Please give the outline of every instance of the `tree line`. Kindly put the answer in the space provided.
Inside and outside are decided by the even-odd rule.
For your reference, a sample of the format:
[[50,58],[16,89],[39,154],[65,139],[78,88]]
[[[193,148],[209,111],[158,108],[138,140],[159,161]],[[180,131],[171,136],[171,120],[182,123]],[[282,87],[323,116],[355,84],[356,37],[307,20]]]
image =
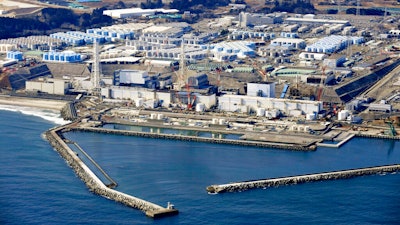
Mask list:
[[0,17],[0,39],[19,37],[34,35],[47,35],[55,32],[69,30],[77,30],[84,31],[88,28],[111,25],[112,23],[112,18],[108,16],[104,16],[102,8],[93,10],[92,13],[75,14],[71,9],[55,8],[44,8],[38,13],[25,18],[14,18]]

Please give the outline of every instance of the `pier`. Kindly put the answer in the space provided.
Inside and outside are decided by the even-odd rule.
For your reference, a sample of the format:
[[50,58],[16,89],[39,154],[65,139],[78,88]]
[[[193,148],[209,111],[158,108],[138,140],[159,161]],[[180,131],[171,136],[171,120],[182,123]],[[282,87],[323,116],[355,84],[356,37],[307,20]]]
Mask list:
[[[156,218],[178,214],[178,210],[174,209],[173,205],[169,203],[166,208],[130,195],[114,190],[103,183],[89,168],[67,144],[62,134],[63,130],[67,130],[74,126],[74,124],[70,124],[51,129],[44,133],[46,138],[57,152],[65,159],[68,164],[91,191],[106,198],[113,200],[142,211],[149,217]],[[106,177],[111,180],[112,184],[117,183],[107,176]],[[80,147],[82,154],[84,151]],[[93,161],[95,165],[98,164]]]
[[80,131],[93,132],[110,134],[114,134],[130,136],[134,136],[154,138],[167,139],[174,140],[191,141],[212,143],[219,144],[226,144],[246,146],[259,147],[275,148],[280,149],[300,151],[316,151],[315,145],[312,145],[317,141],[298,144],[294,143],[296,142],[290,143],[269,142],[253,139],[255,140],[239,140],[221,139],[202,137],[171,134],[155,133],[135,131],[122,130],[110,129],[94,127],[73,127],[67,131],[73,131],[71,130]]
[[400,164],[390,165],[355,169],[345,170],[330,172],[311,174],[295,176],[284,177],[268,179],[256,180],[240,182],[225,184],[208,186],[206,189],[208,193],[215,193],[232,192],[243,191],[258,188],[278,187],[278,186],[299,184],[309,182],[322,181],[327,180],[346,179],[360,176],[378,174],[386,173],[390,173],[400,171]]

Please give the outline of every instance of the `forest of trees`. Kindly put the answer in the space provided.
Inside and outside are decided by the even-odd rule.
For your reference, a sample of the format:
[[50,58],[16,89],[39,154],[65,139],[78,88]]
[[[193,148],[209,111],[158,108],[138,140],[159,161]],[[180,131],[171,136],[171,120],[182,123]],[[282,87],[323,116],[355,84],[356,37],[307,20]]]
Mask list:
[[0,39],[34,35],[47,35],[58,31],[69,30],[78,30],[85,31],[87,28],[104,26],[112,24],[112,18],[102,15],[103,9],[96,9],[90,14],[86,13],[82,14],[75,14],[72,10],[59,8],[45,8],[35,15],[28,18],[14,18],[0,17]]
[[205,11],[208,9],[213,9],[220,6],[226,6],[232,1],[228,0],[194,0],[190,1],[186,0],[174,0],[169,4],[170,8],[174,8],[182,11],[186,11],[189,10],[194,12],[195,13],[200,13]]

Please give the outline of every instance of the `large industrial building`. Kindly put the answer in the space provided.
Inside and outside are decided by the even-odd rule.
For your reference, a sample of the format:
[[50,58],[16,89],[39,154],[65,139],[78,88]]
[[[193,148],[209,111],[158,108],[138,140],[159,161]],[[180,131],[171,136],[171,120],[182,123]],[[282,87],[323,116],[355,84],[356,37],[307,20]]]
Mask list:
[[275,82],[258,82],[256,83],[247,83],[247,96],[254,96],[271,98],[275,98]]
[[114,72],[113,84],[117,86],[125,86],[136,85],[140,85],[144,86],[146,83],[150,81],[150,78],[147,72],[148,71],[128,70],[118,70]]
[[64,80],[60,79],[38,79],[40,80],[30,81],[26,81],[26,90],[28,91],[37,92],[41,92],[50,94],[61,95],[65,95],[69,89],[70,87],[70,83]]
[[[111,86],[101,88],[101,93],[104,98],[108,99],[112,99],[129,100],[135,102],[136,107],[154,108],[159,107],[169,107],[172,105],[188,105],[188,93],[184,91],[180,92],[175,92],[155,90],[145,88],[131,87]],[[189,93],[189,99],[194,102],[190,103],[194,106],[195,105],[200,104],[206,109],[210,108],[216,104],[216,94],[209,94]]]
[[298,116],[310,114],[314,114],[319,113],[322,109],[322,102],[318,101],[294,100],[290,99],[286,99],[270,98],[250,96],[236,95],[224,95],[218,98],[218,107],[221,111],[232,112],[245,113],[243,114],[255,113],[259,109],[264,109],[267,111],[273,110],[277,110],[281,111],[284,115],[289,116]]
[[239,26],[242,27],[255,26],[267,24],[273,24],[282,23],[283,21],[283,14],[285,13],[264,14],[256,14],[244,12],[239,13]]
[[155,9],[151,9],[133,8],[130,8],[126,9],[105,10],[104,10],[102,15],[106,15],[116,19],[121,18],[140,17],[158,14],[174,14],[179,12],[179,10],[175,9],[161,9],[163,8]]

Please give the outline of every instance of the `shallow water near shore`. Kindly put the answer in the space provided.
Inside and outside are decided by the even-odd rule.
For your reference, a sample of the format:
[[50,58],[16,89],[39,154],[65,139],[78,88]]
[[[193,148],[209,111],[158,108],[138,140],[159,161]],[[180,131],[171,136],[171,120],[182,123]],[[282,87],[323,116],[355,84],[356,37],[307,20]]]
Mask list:
[[159,220],[148,219],[142,212],[92,194],[47,142],[40,137],[43,132],[57,124],[39,117],[0,109],[0,122],[2,126],[0,168],[0,224],[197,224],[397,224],[400,219],[400,174],[373,175],[344,180],[320,182],[248,191],[244,192],[209,195],[205,189],[207,185],[247,180],[390,164],[400,163],[400,141],[355,138],[338,149],[320,148],[315,152],[300,152],[192,142],[187,142],[79,132],[66,134],[67,138],[77,142],[120,185],[116,189],[164,206],[170,201],[180,210],[180,215]]

